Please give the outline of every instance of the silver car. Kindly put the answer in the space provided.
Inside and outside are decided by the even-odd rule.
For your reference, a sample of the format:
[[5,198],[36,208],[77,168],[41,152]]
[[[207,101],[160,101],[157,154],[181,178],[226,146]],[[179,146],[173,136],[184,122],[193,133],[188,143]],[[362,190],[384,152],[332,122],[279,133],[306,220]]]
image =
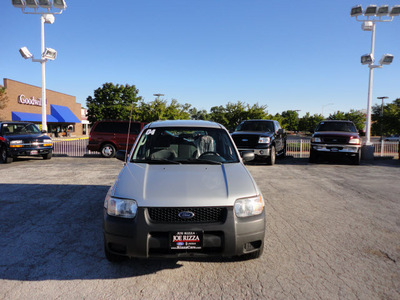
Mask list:
[[[243,255],[247,258],[258,258],[263,251],[266,222],[263,197],[251,175],[242,162],[254,159],[254,153],[244,153],[240,156],[227,130],[219,124],[205,121],[159,121],[148,124],[141,132],[116,181],[107,194],[104,203],[104,220],[103,224],[105,253],[108,260],[119,261],[128,257],[174,257],[217,256],[230,257]],[[117,158],[125,160],[123,151],[118,151]]]

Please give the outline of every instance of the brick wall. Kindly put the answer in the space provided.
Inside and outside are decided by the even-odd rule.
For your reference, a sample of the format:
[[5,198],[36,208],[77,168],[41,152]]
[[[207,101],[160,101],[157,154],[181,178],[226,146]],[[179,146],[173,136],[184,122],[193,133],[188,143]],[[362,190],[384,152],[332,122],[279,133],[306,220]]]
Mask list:
[[[34,97],[36,99],[41,98],[41,87],[31,85],[4,78],[4,85],[9,100],[5,109],[0,112],[0,117],[4,120],[12,120],[12,111],[40,114],[42,113],[42,107],[38,106],[22,104],[18,103],[18,98],[21,94],[28,98]],[[81,105],[76,102],[76,97],[46,89],[47,105],[47,115],[51,115],[51,104],[65,106],[69,108],[80,121],[81,117]],[[82,134],[82,123],[75,123],[75,134]]]

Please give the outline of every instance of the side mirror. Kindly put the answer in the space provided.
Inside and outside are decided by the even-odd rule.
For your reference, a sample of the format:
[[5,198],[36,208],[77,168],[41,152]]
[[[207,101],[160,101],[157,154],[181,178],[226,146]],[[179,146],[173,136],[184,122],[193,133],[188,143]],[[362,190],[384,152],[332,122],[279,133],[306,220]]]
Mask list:
[[282,128],[281,127],[278,131],[278,134],[284,134],[285,132],[286,131]]
[[126,153],[127,154],[125,150],[118,150],[116,153],[116,158],[119,160],[126,162],[127,158],[127,157]]
[[250,151],[243,151],[242,153],[241,151],[241,156],[244,162],[246,162],[251,161],[255,159],[255,155],[254,152]]
[[41,130],[41,133],[47,133],[47,131],[45,130]]

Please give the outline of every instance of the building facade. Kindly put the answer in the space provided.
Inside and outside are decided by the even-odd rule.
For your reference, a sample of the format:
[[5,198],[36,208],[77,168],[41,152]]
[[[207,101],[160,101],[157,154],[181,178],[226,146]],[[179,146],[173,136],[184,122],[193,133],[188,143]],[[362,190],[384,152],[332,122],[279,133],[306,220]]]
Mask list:
[[[42,118],[42,110],[41,87],[31,85],[5,78],[3,81],[8,100],[5,107],[0,110],[0,120],[21,121],[29,121],[35,123],[41,128]],[[81,104],[75,102],[77,97],[50,90],[46,90],[47,104],[46,108],[48,132],[54,136],[77,135],[82,135],[81,108]]]

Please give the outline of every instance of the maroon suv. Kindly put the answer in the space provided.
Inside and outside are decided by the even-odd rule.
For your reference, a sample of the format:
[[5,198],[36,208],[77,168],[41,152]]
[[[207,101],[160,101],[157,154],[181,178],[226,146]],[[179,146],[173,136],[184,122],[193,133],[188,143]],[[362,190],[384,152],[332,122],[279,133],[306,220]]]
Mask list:
[[311,139],[311,145],[309,161],[313,163],[317,162],[319,157],[324,156],[346,156],[350,159],[352,163],[357,165],[360,164],[361,154],[361,140],[356,127],[353,122],[349,121],[331,120],[325,120],[318,124]]
[[[142,122],[116,121],[97,121],[93,126],[90,133],[89,138],[89,142],[87,149],[91,151],[96,151],[100,152],[103,157],[108,158],[114,157],[117,150],[126,150],[128,141],[128,151],[131,149],[138,135],[146,123]],[[129,127],[130,125],[129,142],[128,139],[128,135]]]

